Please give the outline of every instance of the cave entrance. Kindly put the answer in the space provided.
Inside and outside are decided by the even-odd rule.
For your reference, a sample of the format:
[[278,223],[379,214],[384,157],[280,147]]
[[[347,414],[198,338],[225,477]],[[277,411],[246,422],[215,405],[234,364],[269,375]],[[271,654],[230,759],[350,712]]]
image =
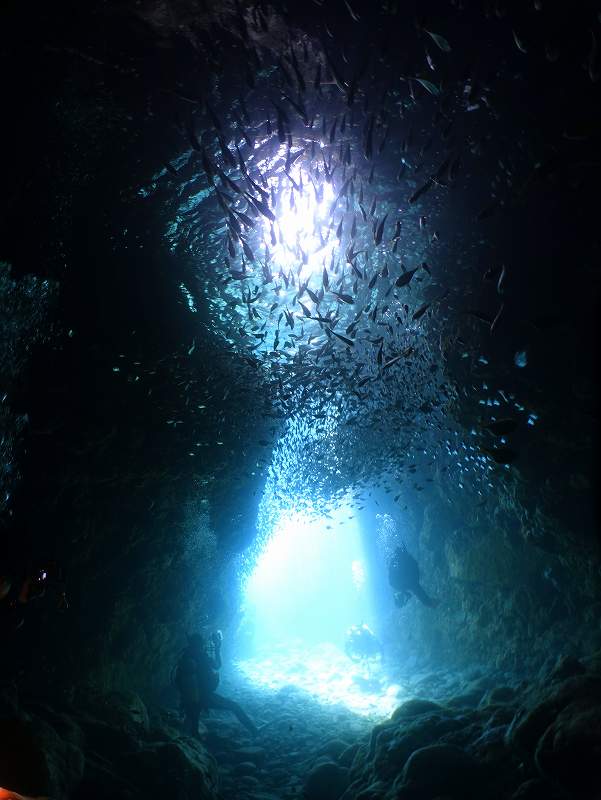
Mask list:
[[348,503],[343,503],[325,515],[287,510],[279,513],[270,532],[258,547],[251,567],[243,580],[243,609],[242,638],[246,646],[237,666],[252,684],[275,690],[291,686],[305,691],[321,703],[342,705],[361,714],[386,715],[398,704],[398,687],[390,685],[380,653],[367,657],[359,657],[349,649],[349,630],[354,626],[366,626],[377,635],[379,624],[375,611],[374,590],[377,568],[364,544],[360,522]]

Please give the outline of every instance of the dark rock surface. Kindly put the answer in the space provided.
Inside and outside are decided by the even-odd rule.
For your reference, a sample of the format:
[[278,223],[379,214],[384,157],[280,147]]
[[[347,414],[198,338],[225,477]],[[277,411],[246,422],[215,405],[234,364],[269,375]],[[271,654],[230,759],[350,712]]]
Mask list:
[[405,673],[396,675],[407,696],[387,719],[376,724],[341,707],[325,706],[299,689],[274,693],[249,686],[234,671],[225,676],[224,691],[237,700],[259,724],[259,732],[254,738],[234,719],[223,712],[204,716],[198,740],[184,735],[177,713],[146,704],[133,692],[89,693],[86,701],[57,710],[39,703],[8,706],[0,723],[0,784],[26,795],[98,800],[110,796],[120,800],[173,797],[182,800],[291,800],[298,796],[310,800],[463,800],[599,800],[601,791],[597,791],[601,722],[601,693],[596,659],[581,661],[573,676],[563,680],[523,683],[505,672],[495,687],[480,686],[483,700],[478,707],[453,704],[454,699],[474,692],[474,680],[468,673],[443,671],[428,676],[431,698],[410,695],[424,682],[424,675]]
[[[259,2],[176,0],[71,0],[56,4],[4,3],[1,12],[5,154],[0,226],[0,567],[18,578],[42,564],[52,570],[52,588],[26,607],[18,631],[10,614],[0,641],[0,786],[58,799],[280,800],[329,792],[351,800],[429,800],[477,796],[491,800],[599,800],[601,677],[601,579],[597,498],[599,417],[597,381],[601,230],[598,224],[599,11],[593,4],[422,1],[416,19],[403,1]],[[352,113],[371,115],[379,141],[386,123],[374,105],[387,93],[395,111],[389,143],[396,174],[402,146],[411,165],[393,190],[409,240],[423,208],[408,201],[415,187],[448,157],[462,159],[458,185],[430,180],[426,231],[435,233],[431,307],[419,326],[443,325],[427,353],[451,398],[442,417],[430,405],[395,428],[390,472],[406,476],[400,493],[383,488],[378,461],[372,471],[374,503],[407,533],[438,608],[384,609],[381,622],[388,662],[405,683],[391,719],[367,721],[292,690],[269,696],[233,680],[227,687],[264,726],[256,742],[227,717],[208,716],[197,740],[183,736],[170,674],[189,633],[207,624],[226,630],[225,651],[242,623],[236,565],[256,536],[257,512],[276,443],[292,417],[290,385],[310,399],[321,369],[328,403],[333,366],[291,364],[288,384],[283,347],[260,366],[254,349],[261,332],[223,328],[214,301],[251,312],[252,301],[220,295],[228,278],[172,241],[169,228],[197,183],[211,191],[188,130],[191,119],[203,147],[217,144],[207,99],[233,135],[232,118],[248,88],[247,60],[265,59],[250,77],[268,89],[250,109],[257,139],[282,87],[271,53],[290,69],[290,47],[313,46],[326,33],[347,83],[370,28],[370,8],[378,17]],[[512,468],[491,464],[485,491],[457,477],[456,451],[447,465],[428,456],[420,483],[410,469],[405,432],[458,427],[474,445],[466,459],[481,460],[489,416],[504,413],[519,417]],[[404,397],[386,397],[374,423],[357,427],[356,460],[362,467],[368,438],[376,454],[387,444],[379,426]],[[504,307],[501,329],[478,328],[467,309]],[[354,488],[358,475],[329,446],[337,487]],[[388,75],[370,85],[384,52],[399,52],[393,99]],[[319,49],[328,121],[340,92]],[[502,201],[493,220],[474,221],[479,202],[492,194]],[[223,217],[213,200],[201,209],[216,243]],[[353,380],[340,391],[351,407],[367,408]],[[473,95],[479,108],[451,112],[445,103]],[[366,532],[374,529],[375,506],[355,512]],[[485,275],[507,262],[504,291]],[[268,32],[253,17],[255,6],[270,7]],[[430,75],[423,44],[436,62],[456,65]],[[547,328],[535,319],[554,307],[560,320]],[[557,39],[562,44],[558,65],[542,53]],[[423,89],[423,73],[440,83],[441,97]],[[311,472],[325,468],[303,438]],[[430,41],[435,30],[450,38],[449,53]],[[528,347],[528,369],[517,369],[513,354]],[[380,162],[364,191],[379,194]],[[423,269],[405,295],[408,303],[417,299]],[[386,359],[400,349],[386,333]],[[186,156],[175,176],[164,167]],[[477,187],[463,192],[464,175]]]
[[155,718],[153,728],[149,727],[148,712],[142,700],[133,693],[112,693],[105,696],[98,692],[85,705],[85,710],[77,706],[70,706],[58,713],[47,707],[37,707],[35,713],[23,708],[0,719],[0,785],[24,795],[47,796],[61,800],[68,798],[86,800],[110,796],[122,800],[133,800],[141,796],[160,799],[168,795],[183,800],[212,800],[217,797],[218,779],[217,765],[201,742],[186,736],[168,723],[162,724]]

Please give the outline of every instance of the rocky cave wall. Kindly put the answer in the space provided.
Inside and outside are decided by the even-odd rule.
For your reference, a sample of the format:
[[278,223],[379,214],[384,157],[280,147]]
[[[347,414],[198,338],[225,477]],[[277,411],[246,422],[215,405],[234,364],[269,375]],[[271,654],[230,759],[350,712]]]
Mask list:
[[[44,110],[75,148],[72,163],[64,174],[62,144],[57,142],[35,176],[41,190],[32,203],[31,218],[52,212],[55,228],[38,237],[25,236],[12,205],[7,218],[15,224],[2,243],[16,284],[26,286],[34,263],[42,280],[51,279],[57,297],[41,343],[29,331],[41,326],[38,309],[16,307],[16,327],[29,352],[12,374],[2,374],[6,432],[14,441],[4,473],[10,498],[3,517],[4,560],[17,576],[36,565],[57,564],[65,573],[70,609],[57,613],[53,593],[29,606],[16,653],[23,684],[29,693],[72,692],[74,684],[88,681],[102,688],[128,686],[154,692],[169,685],[171,669],[189,634],[208,619],[225,626],[232,612],[218,580],[225,563],[252,539],[266,462],[264,442],[274,436],[280,421],[262,412],[266,402],[253,366],[233,359],[226,346],[207,334],[201,297],[193,316],[179,288],[187,267],[164,247],[163,222],[157,207],[133,198],[149,167],[146,162],[136,174],[137,139],[130,141],[121,110],[107,110],[102,143],[96,138],[97,107],[86,95],[86,77],[79,78],[67,69],[61,102],[48,109],[43,102],[44,85],[37,87]],[[91,140],[72,142],[81,124]],[[51,191],[45,181],[58,173],[62,177]]]
[[[601,589],[598,536],[595,527],[584,528],[578,523],[583,491],[579,483],[572,487],[572,498],[564,496],[560,504],[548,487],[538,488],[524,481],[516,471],[504,477],[493,502],[484,503],[469,492],[450,492],[439,487],[437,496],[425,500],[422,520],[416,524],[415,539],[423,582],[442,603],[435,611],[415,603],[409,610],[398,612],[387,623],[386,632],[398,641],[395,657],[415,664],[473,666],[530,675],[554,662],[558,655],[584,657],[601,648]],[[567,504],[571,502],[571,520]]]
[[[102,687],[159,689],[168,685],[170,664],[185,638],[205,617],[227,626],[236,600],[219,581],[230,557],[251,541],[269,450],[257,442],[276,438],[279,421],[262,413],[267,401],[247,364],[231,359],[226,346],[206,333],[202,292],[190,277],[191,267],[166,250],[159,208],[138,193],[161,159],[145,142],[169,140],[164,122],[146,114],[147,92],[137,77],[99,66],[75,72],[73,52],[59,51],[50,71],[42,47],[27,52],[32,79],[27,93],[16,87],[9,99],[24,129],[9,176],[20,186],[19,166],[37,146],[38,119],[49,119],[45,161],[34,164],[27,185],[41,188],[29,198],[28,225],[46,220],[45,235],[28,237],[17,195],[8,204],[3,254],[20,280],[35,268],[60,287],[52,342],[33,350],[29,364],[6,382],[7,401],[15,417],[29,416],[18,455],[22,478],[4,527],[11,557],[24,564],[31,556],[58,561],[66,570],[71,609],[58,616],[48,603],[32,609],[22,634],[23,668],[31,691],[49,682],[68,691],[75,681],[91,681]],[[419,563],[444,603],[437,615],[419,608],[397,634],[400,647],[428,658],[534,668],[551,651],[595,649],[600,609],[596,515],[590,512],[590,464],[596,441],[591,365],[583,364],[585,398],[561,398],[547,426],[547,449],[530,471],[520,465],[485,507],[477,498],[441,484],[427,499],[419,537]],[[199,387],[194,402],[202,404],[205,388],[213,406],[202,432],[224,434],[224,446],[203,448],[201,457],[188,456],[191,429],[176,422],[187,415],[190,397],[181,385],[188,373]],[[591,321],[552,355],[562,364],[575,355],[578,335],[594,335]],[[547,457],[568,446],[570,470],[561,461],[548,477]],[[199,312],[191,315],[178,287],[183,280],[193,293]],[[224,402],[224,389],[232,383],[239,394]],[[583,402],[590,412],[583,433],[580,413]],[[572,421],[564,413],[576,403],[576,414]],[[65,143],[72,156],[65,167]],[[257,412],[250,425],[248,408]]]

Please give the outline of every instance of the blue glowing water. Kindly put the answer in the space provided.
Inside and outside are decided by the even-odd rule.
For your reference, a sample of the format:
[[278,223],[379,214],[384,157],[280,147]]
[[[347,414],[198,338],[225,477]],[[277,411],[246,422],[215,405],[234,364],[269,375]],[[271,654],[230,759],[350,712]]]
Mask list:
[[369,573],[357,519],[349,519],[349,507],[340,506],[326,519],[293,510],[282,514],[244,585],[246,613],[253,621],[257,639],[256,645],[261,646],[299,639],[311,645],[327,642],[343,645],[346,632],[351,625],[364,621],[373,628],[376,624],[371,601]]

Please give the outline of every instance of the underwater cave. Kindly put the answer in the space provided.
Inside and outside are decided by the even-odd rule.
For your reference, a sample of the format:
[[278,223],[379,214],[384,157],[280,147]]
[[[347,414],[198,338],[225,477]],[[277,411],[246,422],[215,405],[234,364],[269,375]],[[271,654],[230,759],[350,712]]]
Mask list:
[[10,0],[2,6],[3,185],[0,224],[0,799],[87,800],[601,800],[601,572],[598,501],[600,264],[601,5],[590,0],[565,5],[548,0],[73,0],[38,7]]

